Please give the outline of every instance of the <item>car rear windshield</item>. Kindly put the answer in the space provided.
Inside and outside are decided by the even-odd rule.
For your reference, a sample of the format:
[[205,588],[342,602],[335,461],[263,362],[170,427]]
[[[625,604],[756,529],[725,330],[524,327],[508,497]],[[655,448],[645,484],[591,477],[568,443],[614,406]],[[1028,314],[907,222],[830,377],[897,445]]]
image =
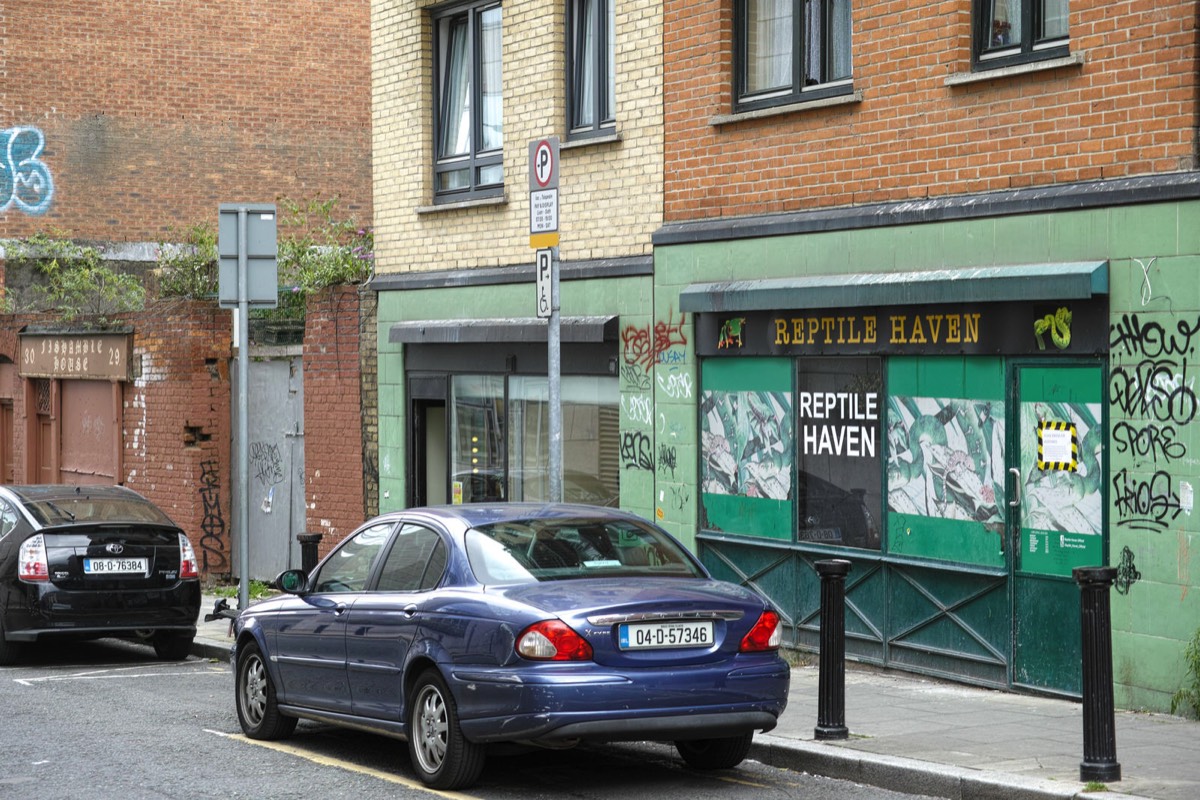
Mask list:
[[480,582],[488,585],[554,580],[619,576],[650,576],[705,577],[702,569],[682,547],[660,531],[622,520],[607,521],[528,520],[503,522],[478,527],[467,533],[466,548],[471,566]]
[[51,526],[86,523],[143,523],[174,526],[172,519],[148,501],[134,497],[125,498],[117,497],[92,498],[85,495],[56,498],[47,498],[28,501],[26,506],[43,526]]

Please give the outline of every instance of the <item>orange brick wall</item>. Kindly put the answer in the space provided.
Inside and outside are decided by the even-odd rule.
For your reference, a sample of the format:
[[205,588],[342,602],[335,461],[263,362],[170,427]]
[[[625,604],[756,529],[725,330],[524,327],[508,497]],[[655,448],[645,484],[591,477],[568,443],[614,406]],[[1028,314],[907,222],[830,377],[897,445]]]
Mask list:
[[[231,312],[207,301],[162,300],[153,303],[142,313],[125,315],[119,322],[133,328],[134,379],[123,384],[121,482],[159,504],[190,536],[205,575],[215,579],[231,574],[235,509],[231,505],[231,476],[234,455],[231,451]],[[360,297],[358,287],[335,287],[309,299],[303,357],[305,409],[305,500],[308,531],[324,534],[319,549],[322,555],[365,520],[363,417],[361,397]],[[0,398],[14,404],[13,444],[18,483],[34,480],[24,472],[27,456],[25,382],[11,369],[12,381],[0,386]],[[52,323],[52,317],[35,315],[0,315],[0,359],[19,363],[19,331],[27,325]]]
[[872,0],[853,3],[853,89],[862,91],[863,102],[713,124],[713,117],[732,113],[732,0],[666,0],[665,5],[665,217],[668,222],[913,199],[1196,169],[1197,19],[1195,0],[1108,3],[1101,0],[1071,0],[1070,52],[1085,56],[1084,64],[947,87],[946,77],[970,72],[971,0],[918,3]]
[[360,373],[360,304],[358,287],[349,286],[329,289],[311,297],[307,303],[305,339],[303,355],[305,465],[305,494],[307,531],[323,535],[318,549],[321,556],[364,521],[363,416]]
[[53,179],[50,209],[42,216],[27,215],[0,196],[0,237],[16,237],[51,228],[98,241],[159,241],[170,231],[206,221],[215,225],[218,203],[340,197],[339,213],[366,220],[371,217],[370,148],[369,0],[340,2],[245,0],[210,2],[34,0],[5,3],[0,14],[0,132],[28,126],[41,132],[46,146],[41,156]]
[[126,485],[160,505],[189,535],[200,561],[202,572],[216,576],[230,573],[232,523],[230,475],[232,466],[230,402],[231,312],[208,301],[160,301],[130,319],[135,328],[134,351],[141,372],[124,389],[123,469]]

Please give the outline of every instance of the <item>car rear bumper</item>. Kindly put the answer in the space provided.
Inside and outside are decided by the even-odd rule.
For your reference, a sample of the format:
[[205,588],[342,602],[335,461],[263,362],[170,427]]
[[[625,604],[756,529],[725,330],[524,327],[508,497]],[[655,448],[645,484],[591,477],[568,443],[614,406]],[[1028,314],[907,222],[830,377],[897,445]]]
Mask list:
[[115,591],[109,592],[59,590],[52,586],[26,586],[27,595],[23,602],[11,596],[4,622],[6,638],[13,641],[33,641],[44,638],[63,636],[113,636],[148,630],[172,630],[182,635],[195,634],[200,607],[199,581],[185,581],[167,589]]
[[714,738],[773,729],[786,704],[791,670],[782,659],[750,667],[702,668],[601,673],[594,668],[530,674],[509,670],[453,670],[452,688],[460,707],[478,712],[459,721],[464,735],[473,742],[587,740],[602,741],[672,740]]

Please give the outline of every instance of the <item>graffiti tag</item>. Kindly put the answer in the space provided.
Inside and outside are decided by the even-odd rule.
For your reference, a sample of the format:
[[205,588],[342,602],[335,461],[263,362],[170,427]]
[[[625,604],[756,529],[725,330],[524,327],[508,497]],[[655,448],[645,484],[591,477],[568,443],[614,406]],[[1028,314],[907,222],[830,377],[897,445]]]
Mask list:
[[2,152],[0,159],[0,214],[13,207],[29,215],[42,215],[50,208],[54,189],[52,177],[48,166],[40,159],[44,146],[44,136],[38,128],[19,126],[0,131],[0,148]]

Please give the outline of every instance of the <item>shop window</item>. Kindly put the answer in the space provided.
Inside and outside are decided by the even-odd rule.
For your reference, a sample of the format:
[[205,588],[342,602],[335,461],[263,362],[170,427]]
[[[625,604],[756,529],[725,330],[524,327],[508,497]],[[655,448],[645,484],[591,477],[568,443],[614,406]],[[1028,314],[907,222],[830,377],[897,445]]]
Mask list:
[[505,385],[504,376],[455,376],[451,383],[452,406],[451,417],[451,499],[456,503],[498,501],[506,500],[504,451],[506,430]]
[[881,539],[881,491],[883,447],[882,431],[883,402],[880,359],[871,357],[797,359],[796,396],[795,405],[797,538],[802,541],[879,550]]
[[[563,437],[563,499],[567,502],[580,502],[592,505],[616,506],[618,501],[619,399],[617,379],[612,377],[564,376],[560,384]],[[515,499],[540,501],[549,499],[549,402],[548,379],[540,376],[515,376],[510,379],[509,494]]]
[[708,530],[777,539],[791,540],[793,524],[793,486],[796,457],[793,416],[792,368],[790,359],[758,358],[710,359],[703,368],[700,404],[701,465],[701,526]]
[[1005,460],[1006,378],[1003,358],[995,357],[891,357],[888,361],[888,393],[886,419],[888,452],[887,471],[888,552],[895,554],[993,566],[1003,566]]
[[[548,379],[542,376],[454,376],[451,383],[452,498],[454,502],[515,501],[543,501],[549,499],[549,404]],[[564,501],[616,507],[619,497],[619,392],[616,377],[562,376],[560,384],[563,444],[563,497]]]

